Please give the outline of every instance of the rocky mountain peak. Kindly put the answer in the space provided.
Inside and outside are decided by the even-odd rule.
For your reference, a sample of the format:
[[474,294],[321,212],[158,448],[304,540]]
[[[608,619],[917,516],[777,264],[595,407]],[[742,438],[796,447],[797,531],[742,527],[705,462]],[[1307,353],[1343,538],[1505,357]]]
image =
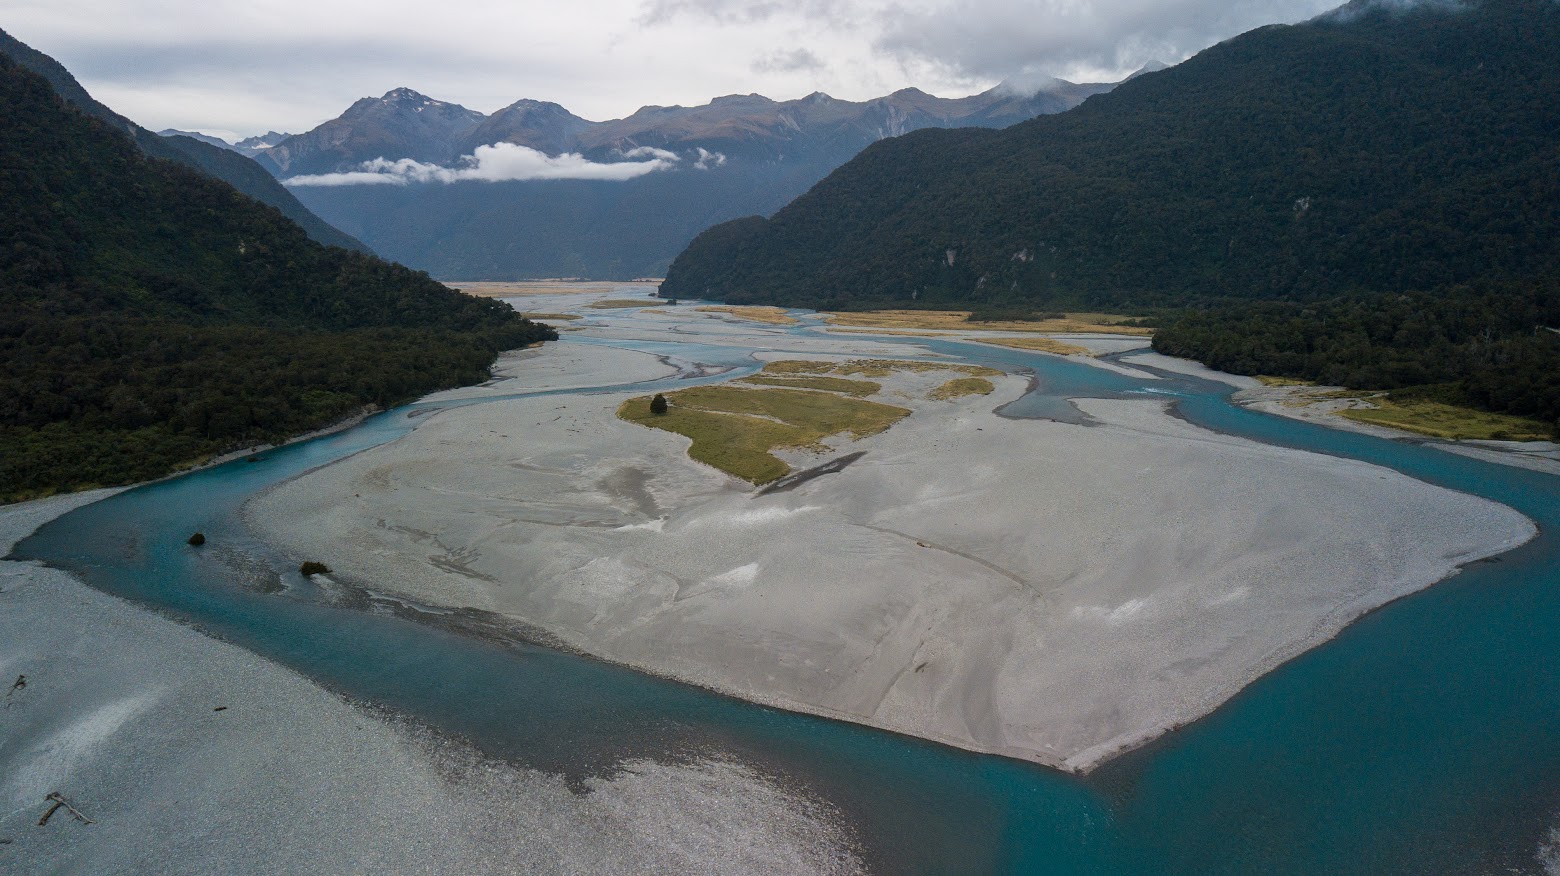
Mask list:
[[254,150],[267,148],[275,145],[292,136],[288,133],[269,131],[264,134],[250,137],[242,140],[235,144],[239,149]]
[[404,87],[399,87],[389,91],[379,99],[384,103],[398,102],[421,103],[425,104],[440,103],[410,88]]

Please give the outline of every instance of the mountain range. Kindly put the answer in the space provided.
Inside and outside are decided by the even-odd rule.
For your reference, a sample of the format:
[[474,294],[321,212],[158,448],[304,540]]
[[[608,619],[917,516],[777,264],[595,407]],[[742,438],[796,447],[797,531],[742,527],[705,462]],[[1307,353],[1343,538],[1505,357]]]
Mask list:
[[[582,276],[611,279],[662,275],[674,255],[702,229],[735,216],[778,209],[870,143],[923,128],[1000,127],[1072,107],[1113,86],[1052,81],[1032,90],[1003,85],[970,97],[945,100],[911,88],[869,101],[843,101],[821,93],[781,102],[757,94],[719,97],[702,106],[647,106],[621,120],[587,121],[555,103],[524,99],[488,115],[403,88],[356,102],[339,117],[260,151],[257,155],[311,209],[390,258],[444,277],[503,279],[545,276]],[[594,164],[657,160],[661,169],[628,179],[573,178],[473,180],[455,182],[375,179],[393,184],[314,185],[334,174],[360,174],[371,162],[408,160],[430,168],[471,167],[470,155],[495,144],[512,144],[551,158],[573,155]]]
[[235,152],[228,144],[184,135],[159,136],[127,119],[94,99],[63,66],[53,59],[0,30],[0,53],[23,68],[43,77],[63,99],[127,137],[145,154],[179,163],[233,186],[256,200],[274,207],[301,227],[317,242],[368,253],[366,246],[323,221],[252,160]]
[[593,123],[554,103],[525,99],[487,115],[459,105],[433,99],[408,88],[395,88],[381,97],[359,99],[339,117],[260,151],[261,161],[281,177],[347,172],[375,159],[404,159],[448,166],[482,146],[508,142],[550,154],[578,153],[595,160],[611,160],[640,147],[695,154],[699,148],[734,159],[781,161],[819,153],[853,152],[876,140],[927,127],[1002,127],[1040,115],[1062,111],[1111,86],[1055,81],[1026,95],[1005,84],[968,98],[944,99],[910,88],[866,102],[839,100],[819,92],[793,101],[775,101],[758,94],[721,96],[702,106],[646,106],[624,119]]
[[291,136],[290,134],[271,131],[265,134],[250,137],[231,143],[221,138],[203,133],[173,129],[166,129],[156,132],[163,137],[188,137],[208,144],[239,153],[252,158],[260,154]]

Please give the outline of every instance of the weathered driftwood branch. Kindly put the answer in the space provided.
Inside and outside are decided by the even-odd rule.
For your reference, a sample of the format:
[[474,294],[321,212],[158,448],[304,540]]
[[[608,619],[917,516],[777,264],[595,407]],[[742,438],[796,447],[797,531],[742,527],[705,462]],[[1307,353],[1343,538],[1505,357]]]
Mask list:
[[74,807],[58,792],[52,792],[44,798],[52,803],[50,807],[38,821],[38,826],[45,826],[50,819],[60,808],[64,808],[76,819],[86,824],[96,823]]

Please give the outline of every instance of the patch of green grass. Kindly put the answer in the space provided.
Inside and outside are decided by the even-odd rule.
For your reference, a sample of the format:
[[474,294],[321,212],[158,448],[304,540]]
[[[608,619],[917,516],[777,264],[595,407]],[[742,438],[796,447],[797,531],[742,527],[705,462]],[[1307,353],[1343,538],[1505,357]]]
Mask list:
[[743,414],[772,419],[817,432],[820,437],[846,432],[858,439],[883,431],[911,412],[904,408],[831,394],[792,389],[746,389],[728,385],[691,387],[668,395],[673,404],[710,411]]
[[1305,386],[1314,385],[1314,381],[1310,381],[1296,378],[1264,375],[1258,375],[1254,378],[1265,386],[1274,387],[1297,386]]
[[949,380],[929,393],[928,398],[934,400],[950,400],[969,395],[987,395],[994,391],[994,386],[989,380],[979,377],[966,377]]
[[1354,408],[1338,411],[1341,415],[1357,421],[1390,427],[1446,439],[1511,440],[1548,440],[1553,430],[1546,424],[1536,420],[1453,405],[1442,402],[1420,399],[1395,400],[1386,396],[1373,396],[1368,399],[1375,408]]
[[657,299],[634,300],[614,300],[596,301],[586,306],[596,309],[610,309],[647,307],[666,303]]
[[783,325],[796,325],[799,321],[787,314],[783,308],[770,306],[740,306],[712,305],[693,308],[699,312],[725,313],[740,319],[768,324]]
[[1070,313],[1059,319],[1031,320],[973,320],[971,311],[899,310],[878,310],[855,312],[828,312],[823,315],[828,325],[899,329],[966,330],[975,327],[985,330],[1050,332],[1055,333],[1114,333],[1140,335],[1152,335],[1153,329],[1132,324],[1133,318],[1121,315],[1094,313]]
[[790,467],[770,453],[777,448],[819,448],[824,438],[845,432],[857,439],[882,432],[911,412],[907,409],[825,392],[783,388],[751,389],[728,385],[694,387],[666,394],[670,407],[664,415],[650,414],[650,395],[631,399],[620,405],[617,415],[624,420],[690,437],[689,456],[758,486],[787,475]]
[[833,370],[838,363],[823,361],[799,360],[783,360],[766,363],[763,369],[763,373],[784,375],[791,374],[824,374]]
[[685,436],[692,442],[687,451],[690,457],[741,479],[760,485],[774,481],[789,472],[789,466],[768,451],[777,447],[804,446],[814,440],[811,434],[789,425],[747,416],[717,413],[682,407],[671,407],[666,414],[654,415],[649,412],[649,396],[624,401],[617,412],[621,419]]
[[739,383],[818,390],[841,393],[855,397],[871,396],[881,390],[881,385],[875,382],[823,376],[771,377],[759,375],[740,379],[734,382]]
[[885,377],[897,372],[921,373],[940,370],[954,371],[974,376],[997,376],[1003,373],[991,368],[950,363],[913,360],[861,359],[838,364],[833,370],[834,374],[859,375],[871,377]]
[[799,360],[781,360],[767,363],[762,371],[766,374],[788,375],[805,374],[824,374],[857,375],[869,377],[886,377],[898,372],[920,373],[941,370],[955,371],[973,376],[999,376],[1004,372],[986,367],[943,362],[912,360],[872,359],[859,359],[842,362]]
[[1062,355],[1093,355],[1086,347],[1067,343],[1047,337],[1016,337],[1012,338],[1000,337],[982,337],[974,339],[982,343]]

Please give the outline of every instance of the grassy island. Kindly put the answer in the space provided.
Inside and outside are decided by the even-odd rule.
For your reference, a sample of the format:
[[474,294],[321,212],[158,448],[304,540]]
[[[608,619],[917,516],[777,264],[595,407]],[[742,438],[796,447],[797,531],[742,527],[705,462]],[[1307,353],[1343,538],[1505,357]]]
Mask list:
[[845,361],[786,360],[767,363],[761,373],[720,385],[695,387],[665,394],[668,409],[658,413],[652,409],[652,396],[637,397],[624,402],[617,411],[618,418],[691,438],[688,456],[758,486],[788,475],[790,467],[772,452],[783,449],[827,450],[826,439],[844,434],[854,440],[881,433],[911,413],[910,409],[865,399],[882,391],[881,383],[832,375],[852,375],[885,378],[898,374],[952,372],[961,375],[923,392],[929,400],[948,400],[995,391],[990,378],[1003,372],[979,366],[912,360],[860,359]]
[[618,417],[633,422],[683,435],[692,440],[688,456],[759,486],[788,474],[790,467],[772,454],[773,449],[821,448],[823,439],[847,432],[854,440],[882,432],[911,412],[907,409],[827,392],[785,388],[749,388],[729,385],[696,387],[666,394],[670,405],[666,414],[651,413],[649,396],[630,399],[619,406]]

